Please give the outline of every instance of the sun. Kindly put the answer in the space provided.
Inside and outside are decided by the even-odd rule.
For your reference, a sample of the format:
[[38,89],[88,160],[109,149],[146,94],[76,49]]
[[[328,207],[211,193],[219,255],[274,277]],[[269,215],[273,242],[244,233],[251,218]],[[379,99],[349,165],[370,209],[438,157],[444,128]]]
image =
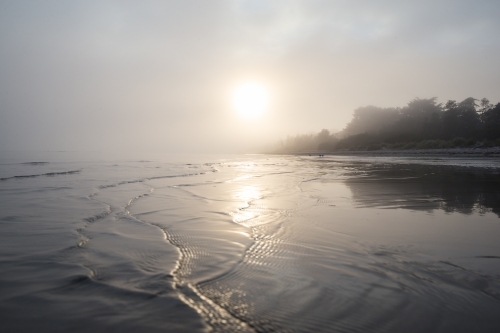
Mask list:
[[233,96],[233,105],[236,111],[241,115],[248,118],[255,118],[263,114],[267,110],[269,102],[269,94],[267,88],[262,84],[255,82],[247,82],[239,85],[234,89]]

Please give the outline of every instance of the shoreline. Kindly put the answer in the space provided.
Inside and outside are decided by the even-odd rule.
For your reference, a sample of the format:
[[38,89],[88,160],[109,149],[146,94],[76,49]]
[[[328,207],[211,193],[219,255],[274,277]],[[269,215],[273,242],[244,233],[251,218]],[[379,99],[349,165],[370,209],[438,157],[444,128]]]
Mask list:
[[420,149],[394,150],[390,149],[372,150],[366,150],[352,151],[348,150],[324,152],[301,152],[276,154],[278,155],[325,156],[384,156],[407,156],[416,157],[420,156],[431,157],[477,157],[500,158],[500,147],[490,147],[488,148],[455,148],[433,149]]

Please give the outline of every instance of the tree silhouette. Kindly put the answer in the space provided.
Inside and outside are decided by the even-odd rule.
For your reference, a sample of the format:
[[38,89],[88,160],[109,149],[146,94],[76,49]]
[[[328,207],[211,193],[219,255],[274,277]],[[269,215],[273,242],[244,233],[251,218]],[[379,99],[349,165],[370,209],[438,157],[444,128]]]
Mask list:
[[487,98],[479,100],[469,97],[458,103],[454,100],[448,100],[444,105],[437,103],[437,97],[426,99],[415,98],[402,108],[382,108],[371,105],[354,109],[352,120],[346,125],[344,130],[337,134],[331,134],[328,130],[324,129],[317,134],[297,135],[280,142],[277,152],[285,153],[315,151],[329,151],[346,149],[355,150],[371,150],[384,148],[409,149],[417,147],[422,148],[445,148],[475,144],[481,140],[489,140],[486,145],[491,145],[495,139],[496,144],[500,146],[500,103],[493,106]]
[[428,148],[449,147],[485,139],[492,140],[500,139],[500,109],[498,105],[493,108],[488,99],[484,98],[479,101],[473,97],[469,97],[458,103],[454,100],[449,100],[443,105],[437,103],[437,97],[426,99],[415,98],[402,108],[380,108],[373,106],[361,107],[354,111],[352,120],[341,133],[342,140],[337,144],[336,149],[367,149],[391,145],[400,148],[411,148],[420,145]]

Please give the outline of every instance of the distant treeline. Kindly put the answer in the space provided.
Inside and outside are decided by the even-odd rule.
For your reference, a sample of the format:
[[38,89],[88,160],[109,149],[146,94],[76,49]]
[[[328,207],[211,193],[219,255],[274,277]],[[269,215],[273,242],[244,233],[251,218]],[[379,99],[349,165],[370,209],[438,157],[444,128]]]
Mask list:
[[284,140],[279,141],[275,152],[280,153],[297,153],[302,152],[325,151],[329,151],[334,150],[339,140],[335,134],[331,134],[327,129],[324,129],[317,134],[297,135],[293,137],[289,136]]
[[500,103],[493,105],[485,98],[478,100],[471,97],[458,103],[451,99],[444,105],[436,103],[437,98],[423,99],[413,99],[407,106],[400,108],[383,108],[372,106],[361,107],[354,111],[353,118],[343,131],[336,134],[330,134],[326,129],[315,135],[300,135],[288,138],[279,145],[277,152],[294,152],[317,151],[352,150],[403,149],[421,148],[425,149],[476,146],[491,146],[500,145]]

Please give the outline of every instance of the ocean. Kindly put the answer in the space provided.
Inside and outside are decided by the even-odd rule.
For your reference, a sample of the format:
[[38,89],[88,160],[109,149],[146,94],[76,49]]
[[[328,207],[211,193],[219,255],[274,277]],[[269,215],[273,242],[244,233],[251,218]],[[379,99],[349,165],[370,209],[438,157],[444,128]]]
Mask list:
[[176,155],[112,156],[101,153],[51,152],[25,153],[4,152],[0,156],[0,332],[432,332],[500,332],[500,160],[493,158],[450,158],[240,155]]

